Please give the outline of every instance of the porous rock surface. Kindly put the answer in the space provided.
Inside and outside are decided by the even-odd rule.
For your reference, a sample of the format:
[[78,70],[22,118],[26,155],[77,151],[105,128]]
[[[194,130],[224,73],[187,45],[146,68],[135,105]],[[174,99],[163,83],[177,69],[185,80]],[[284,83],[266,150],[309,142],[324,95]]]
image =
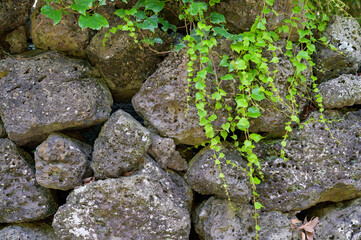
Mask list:
[[[206,195],[215,195],[227,199],[228,197],[223,186],[224,182],[219,176],[221,172],[215,163],[216,159],[214,157],[215,151],[208,146],[202,149],[189,163],[189,167],[185,177],[186,180],[192,189],[201,194]],[[224,174],[228,192],[229,192],[229,196],[233,201],[241,203],[249,203],[252,193],[248,179],[247,173],[244,170],[247,164],[245,160],[243,160],[236,148],[230,143],[224,142],[220,152],[224,154],[224,158],[220,158],[222,173]],[[227,164],[227,160],[231,160],[229,164]]]
[[8,139],[0,139],[0,214],[0,223],[8,223],[33,221],[45,218],[53,214],[56,210],[57,206],[49,190],[41,186],[36,182],[34,169],[30,155],[22,150],[17,148],[15,144]]
[[[360,183],[361,169],[360,155],[361,147],[361,111],[351,112],[344,114],[334,111],[328,111],[326,117],[332,120],[332,123],[326,123],[330,129],[328,132],[324,123],[317,121],[312,121],[306,125],[303,129],[295,131],[284,148],[285,154],[287,161],[279,157],[281,149],[280,140],[273,140],[262,142],[256,151],[260,158],[263,159],[262,168],[264,175],[264,181],[257,187],[257,191],[260,195],[260,202],[264,205],[266,210],[278,210],[282,211],[301,210],[306,209],[321,202],[337,202],[351,199],[361,196],[361,181]],[[320,117],[319,113],[315,112],[310,117],[316,119]]]
[[90,164],[92,149],[90,145],[86,144],[62,134],[54,133],[49,136],[45,141],[36,148],[35,157],[36,178],[38,183],[42,186],[52,189],[68,190],[83,184],[82,179],[91,176]]
[[[89,28],[81,29],[78,24],[78,18],[80,17],[73,13],[63,14],[61,20],[58,24],[54,26],[54,20],[47,17],[41,13],[41,7],[45,5],[45,1],[38,1],[35,9],[31,16],[31,36],[34,44],[37,48],[45,50],[52,50],[61,52],[67,55],[82,58],[86,58],[86,54],[85,50],[89,43],[91,38],[91,31]],[[70,0],[68,4],[70,7]]]
[[141,158],[146,152],[151,143],[151,139],[150,132],[138,122],[129,114],[120,109],[111,115],[110,119],[106,122],[94,144],[94,148],[91,166],[97,179],[101,179],[120,176],[127,172],[134,171],[140,165],[142,158]]
[[190,217],[185,204],[182,201],[177,188],[164,171],[149,157],[145,157],[143,169],[134,173],[130,176],[113,179],[100,180],[76,189],[68,196],[66,204],[60,207],[53,220],[53,225],[56,235],[61,239],[82,240],[135,239],[188,239],[190,228]]
[[176,146],[173,139],[169,138],[163,138],[155,134],[151,134],[152,139],[152,143],[148,149],[148,153],[153,159],[157,161],[160,166],[165,169],[167,168],[172,169],[178,171],[182,171],[187,170],[188,166],[187,162],[180,154],[176,149]]
[[[101,30],[93,37],[87,49],[87,54],[91,63],[97,67],[100,71],[113,95],[115,102],[130,102],[131,98],[137,93],[146,79],[150,75],[157,69],[157,65],[161,60],[159,56],[147,48],[141,49],[138,44],[134,42],[134,38],[130,37],[128,32],[118,30],[115,34],[110,34],[103,47],[102,43],[107,30]],[[164,41],[165,36],[156,31],[158,34],[145,33],[145,37],[149,37],[153,38],[158,37],[163,38]],[[161,47],[156,49],[159,51],[165,50],[165,45],[161,45]],[[137,38],[143,38],[137,34],[136,34]]]
[[350,74],[343,74],[337,78],[324,82],[318,85],[319,93],[322,97],[322,103],[325,108],[341,108],[347,106],[352,106],[356,104],[361,104],[361,76],[358,76]]
[[361,198],[343,203],[338,203],[324,208],[318,209],[313,213],[320,217],[320,221],[316,229],[316,235],[318,239],[329,240],[335,239],[340,240],[357,240],[361,239]]
[[[203,127],[199,125],[199,118],[194,100],[187,101],[187,94],[186,90],[188,85],[187,78],[187,68],[186,64],[188,60],[187,53],[183,50],[178,53],[171,53],[160,65],[156,72],[150,76],[142,86],[140,90],[134,97],[132,103],[137,113],[143,117],[150,127],[156,129],[161,136],[174,139],[175,144],[199,145],[207,139]],[[233,81],[224,81],[221,86],[228,94],[225,98],[225,104],[232,106],[237,86]],[[229,43],[221,40],[215,51],[210,54],[216,63],[220,61],[219,57],[228,50],[229,55]],[[218,117],[214,122],[216,129],[224,123],[228,114],[224,109],[214,111]],[[214,76],[207,76],[208,88],[206,93],[211,94],[215,87],[213,80],[215,80]],[[219,67],[217,74],[222,75],[227,73],[227,68]],[[188,94],[194,98],[196,90],[190,87]],[[195,63],[195,72],[197,71]],[[215,52],[218,52],[218,56]]]
[[184,203],[186,203],[187,208],[190,213],[192,209],[193,199],[193,191],[183,177],[182,177],[175,172],[171,170],[166,170],[167,175],[169,176],[172,181],[178,188],[180,195],[181,198]]
[[2,138],[6,137],[7,133],[6,135],[6,131],[3,124],[2,120],[0,118],[0,138]]
[[[255,234],[254,229],[255,223],[252,217],[254,214],[254,206],[247,204],[242,205],[226,200],[212,197],[200,204],[196,209],[192,217],[196,231],[201,240],[218,240],[222,239],[233,240],[246,240],[255,238]],[[273,211],[271,212],[259,212],[259,224],[261,229],[259,239],[276,240],[295,240],[301,237],[291,233],[290,226],[291,220],[293,217],[289,214]],[[234,210],[231,208],[230,203],[236,209]]]
[[315,75],[318,79],[319,82],[321,82],[338,77],[342,74],[351,73],[355,73],[361,65],[361,28],[358,22],[353,18],[338,16],[334,16],[330,18],[328,25],[322,35],[326,37],[328,42],[329,43],[336,47],[337,51],[333,51],[329,48],[318,44],[317,54],[314,58],[315,65],[314,70]]
[[51,225],[44,223],[23,223],[19,224],[15,224],[7,226],[4,228],[0,230],[0,239],[5,240],[54,240],[58,239],[54,233],[53,229],[52,229]]
[[111,110],[112,99],[109,91],[101,79],[88,76],[90,72],[89,66],[86,62],[78,60],[65,58],[59,54],[53,52],[49,52],[28,58],[8,58],[0,61],[0,114],[9,137],[19,145],[23,145],[33,141],[37,143],[45,139],[49,133],[69,128],[80,127],[84,127],[97,124],[107,120]]
[[28,17],[29,17],[31,8],[34,3],[35,0],[7,0],[5,1],[1,1],[0,4],[0,36],[2,36],[6,33],[20,26],[24,25]]

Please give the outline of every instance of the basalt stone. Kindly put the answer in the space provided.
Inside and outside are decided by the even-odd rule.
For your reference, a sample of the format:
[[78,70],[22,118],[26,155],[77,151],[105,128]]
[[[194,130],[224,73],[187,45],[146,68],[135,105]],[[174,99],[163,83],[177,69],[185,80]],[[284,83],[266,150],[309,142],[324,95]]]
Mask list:
[[12,54],[16,54],[24,52],[28,47],[28,39],[29,31],[26,25],[24,27],[24,25],[17,28],[11,32],[6,36],[6,42],[10,45],[9,49]]
[[35,1],[36,0],[7,0],[5,1],[1,1],[0,4],[0,36],[1,36],[15,29],[20,26],[24,25],[30,14],[30,12],[31,8]]
[[[67,55],[82,58],[86,58],[86,53],[85,51],[91,39],[91,31],[89,28],[81,29],[78,24],[78,20],[79,16],[73,13],[63,14],[61,20],[58,24],[54,26],[54,20],[47,17],[41,13],[41,7],[45,5],[45,1],[38,1],[37,5],[31,17],[31,36],[34,44],[37,48],[45,50],[52,50],[61,52]],[[65,5],[70,6],[70,2]]]
[[312,119],[320,119],[320,114],[315,112],[309,116],[309,123],[305,125],[303,129],[295,130],[284,148],[286,160],[280,158],[281,146],[281,140],[263,141],[255,150],[262,161],[261,167],[264,174],[264,179],[261,184],[257,186],[257,191],[260,195],[260,202],[264,205],[266,210],[293,211],[303,210],[322,202],[337,202],[352,199],[361,196],[361,164],[360,160],[361,144],[361,111],[349,112],[345,114],[335,111],[326,111],[325,117],[333,122],[326,124]]
[[151,143],[151,137],[149,131],[127,113],[120,109],[111,115],[110,119],[106,122],[95,142],[91,166],[97,179],[111,178],[118,177],[127,172],[133,171],[141,165],[142,157],[146,152]]
[[[203,126],[199,126],[199,117],[194,99],[197,91],[193,86],[188,88],[187,73],[187,68],[186,64],[189,60],[185,50],[183,50],[178,53],[171,53],[160,65],[156,72],[150,76],[142,86],[142,87],[132,100],[133,105],[138,114],[142,116],[149,128],[153,128],[158,132],[160,136],[174,139],[175,144],[199,145],[207,139]],[[220,87],[228,94],[224,98],[224,104],[230,107],[235,107],[234,100],[238,87],[236,83],[232,81],[223,81]],[[220,56],[224,54],[235,57],[230,51],[230,43],[225,41],[220,41],[215,50],[209,54],[215,62],[217,66],[221,60]],[[221,125],[227,121],[228,113],[224,108],[214,111],[218,118],[213,122],[216,131],[221,129]],[[212,95],[216,88],[215,80],[215,75],[208,75],[206,81],[206,90],[207,94]],[[219,77],[228,73],[228,68],[221,67],[216,69]],[[195,62],[194,67],[196,72],[199,70]],[[187,95],[192,99],[187,102]],[[205,108],[210,112],[215,110]]]
[[111,110],[112,100],[110,92],[101,79],[92,77],[90,67],[85,61],[70,59],[53,52],[48,52],[33,57],[23,58],[8,58],[0,61],[0,114],[9,137],[19,145],[23,145],[29,143],[35,144],[40,142],[45,139],[51,132],[63,130],[71,128],[83,128],[103,122],[107,120]]
[[0,239],[5,240],[54,240],[58,239],[54,233],[53,229],[52,229],[51,225],[44,223],[21,223],[23,224],[18,224],[10,225],[0,230]]
[[322,97],[322,103],[325,108],[341,108],[347,106],[352,106],[356,104],[361,104],[361,76],[359,76],[348,74],[344,74],[339,77],[322,83],[318,85],[319,93]]
[[190,213],[192,209],[193,199],[193,191],[183,177],[182,177],[175,172],[170,170],[165,171],[175,185],[178,187],[180,195],[184,203],[186,203],[187,208]]
[[320,208],[313,212],[314,216],[320,217],[320,221],[316,228],[316,235],[318,239],[323,239],[330,240],[328,239],[347,240],[357,240],[361,239],[361,198],[351,201],[343,202],[331,205],[327,207]]
[[[218,239],[237,240],[243,240],[254,239],[256,234],[254,228],[255,224],[253,216],[254,214],[254,206],[247,204],[244,205],[231,202],[227,200],[212,197],[205,201],[199,206],[195,210],[192,217],[196,231],[201,240],[214,240]],[[290,227],[291,219],[294,218],[292,215],[274,211],[270,212],[259,212],[258,223],[261,229],[259,239],[276,240],[293,240],[300,239],[300,236],[296,233],[292,234]],[[230,205],[231,203],[234,208],[233,210]]]
[[57,206],[49,190],[39,185],[36,181],[35,176],[35,172],[30,155],[20,149],[17,148],[15,144],[8,139],[0,139],[0,219],[0,223],[8,223],[34,221],[36,220],[43,219],[55,213]]
[[6,135],[6,131],[3,124],[2,120],[0,118],[0,138],[2,138],[6,137],[7,133]]
[[156,160],[161,167],[165,169],[167,168],[172,169],[178,171],[182,171],[187,170],[188,166],[187,161],[181,157],[180,153],[176,150],[176,146],[173,139],[169,138],[163,138],[155,134],[152,134],[152,143],[149,148],[148,150],[148,154]]
[[[244,170],[247,164],[245,160],[243,160],[240,154],[232,144],[224,142],[222,147],[217,156],[219,156],[219,153],[223,153],[224,157],[219,159],[222,172],[220,170],[215,163],[216,159],[214,157],[215,151],[207,147],[203,149],[190,161],[188,170],[185,176],[186,180],[192,189],[197,192],[204,195],[215,195],[227,199],[228,197],[223,186],[224,182],[219,176],[222,173],[225,175],[224,179],[228,185],[227,190],[232,201],[243,203],[247,203],[250,201],[252,192],[250,186],[247,174]],[[227,160],[230,161],[227,165]]]
[[92,150],[91,146],[74,139],[68,137],[62,134],[54,133],[49,136],[46,141],[45,141],[36,148],[35,156],[36,178],[38,183],[42,186],[53,189],[68,190],[83,184],[82,179],[91,176],[90,163]]
[[[148,76],[152,74],[157,68],[157,66],[161,61],[160,55],[155,53],[148,48],[141,49],[138,44],[134,42],[134,38],[130,36],[128,32],[120,31],[120,30],[106,38],[105,46],[102,44],[107,32],[105,29],[98,32],[92,39],[87,49],[87,54],[92,64],[96,66],[100,71],[113,95],[114,100],[117,102],[130,102],[131,98],[137,93]],[[160,37],[165,42],[169,39],[168,35],[159,31],[155,33],[145,31],[144,36],[142,36],[136,33],[136,38],[142,38],[144,37],[151,38]],[[168,50],[169,46],[166,44],[162,44],[155,47],[157,51],[161,51]],[[123,23],[119,22],[115,26]]]
[[356,73],[361,64],[361,29],[359,23],[353,18],[338,16],[333,16],[330,20],[325,30],[322,34],[327,38],[328,43],[329,43],[336,47],[337,51],[334,51],[329,48],[322,45],[317,45],[317,53],[314,57],[315,67],[315,75],[320,83],[337,77],[342,74],[351,73]]
[[178,192],[177,188],[164,171],[152,160],[145,156],[143,168],[129,176],[112,179],[101,180],[93,182],[87,185],[76,189],[68,196],[66,204],[60,207],[58,211],[54,216],[53,225],[56,235],[61,239],[82,240],[91,240],[96,239],[100,240],[117,239],[173,239],[178,240],[189,239],[190,227],[190,217],[185,204],[182,200]]

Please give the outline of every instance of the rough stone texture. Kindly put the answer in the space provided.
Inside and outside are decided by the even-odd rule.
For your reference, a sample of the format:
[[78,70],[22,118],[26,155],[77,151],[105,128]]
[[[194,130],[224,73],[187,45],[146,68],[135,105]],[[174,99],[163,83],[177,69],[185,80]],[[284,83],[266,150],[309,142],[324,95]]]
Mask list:
[[6,131],[3,124],[2,120],[0,118],[0,138],[2,138],[6,137],[7,133],[6,135]]
[[[224,182],[219,176],[221,172],[215,164],[215,160],[213,156],[215,151],[206,146],[190,161],[188,170],[185,176],[185,178],[191,188],[201,194],[208,195],[212,194],[227,199],[226,191],[223,186]],[[249,185],[247,173],[243,171],[247,164],[245,160],[243,160],[236,148],[231,143],[224,142],[220,152],[225,154],[224,158],[220,159],[222,171],[225,177],[226,184],[229,185],[227,189],[232,200],[241,203],[248,203],[250,200],[252,192]],[[230,164],[226,164],[226,160],[231,160]]]
[[[289,160],[286,163],[280,156],[281,149],[280,140],[276,140],[262,143],[256,151],[261,159],[263,159],[262,170],[265,176],[263,182],[257,187],[257,191],[260,195],[260,201],[266,208],[266,210],[278,210],[282,211],[301,210],[306,209],[320,202],[337,202],[350,199],[361,196],[361,164],[360,160],[361,142],[361,111],[353,112],[349,112],[343,115],[339,112],[333,111],[326,111],[326,117],[333,120],[332,124],[327,124],[331,131],[325,130],[325,125],[320,122],[314,121],[308,124],[301,130],[295,131],[288,141],[284,149],[285,155]],[[315,112],[309,117],[317,119],[320,117],[318,112]]]
[[23,145],[32,141],[37,143],[45,139],[49,133],[69,128],[91,126],[107,120],[111,110],[112,99],[109,90],[101,80],[93,77],[88,77],[90,69],[86,62],[67,58],[53,52],[49,52],[25,59],[8,58],[0,61],[0,114],[9,137],[19,145]]
[[0,230],[0,239],[5,240],[54,240],[58,239],[55,235],[53,230],[51,226],[45,223],[24,223],[22,224],[10,225]]
[[[259,103],[260,107],[264,110],[259,118],[254,119],[250,119],[250,132],[267,132],[274,137],[282,137],[285,132],[285,123],[291,120],[290,119],[289,115],[291,115],[290,106],[292,106],[292,101],[287,100],[286,96],[289,95],[289,89],[290,85],[288,81],[289,78],[295,75],[295,71],[290,59],[278,50],[275,50],[276,55],[279,59],[279,63],[268,63],[269,71],[272,72],[276,70],[278,71],[274,74],[274,84],[278,91],[279,96],[288,106],[281,103],[275,103],[268,99],[264,99]],[[297,95],[295,97],[298,106],[293,106],[300,114],[308,102],[306,98],[301,95],[305,94],[309,91],[308,87],[311,87],[312,81],[310,77],[312,73],[308,67],[302,74],[306,80],[297,86]],[[281,40],[275,43],[275,46],[280,47],[284,53],[286,50],[286,41]],[[267,59],[271,60],[274,52],[268,51],[263,53]],[[298,47],[294,45],[294,51],[299,51]],[[265,83],[264,88],[270,90],[271,90]],[[277,97],[275,93],[273,97]]]
[[10,46],[9,51],[13,54],[21,53],[25,51],[28,47],[28,41],[27,43],[29,33],[28,30],[27,26],[25,25],[26,26],[21,26],[17,28],[10,33],[6,36],[6,41]]
[[97,179],[102,179],[112,177],[118,177],[127,172],[134,171],[140,165],[142,158],[141,158],[146,152],[151,143],[151,139],[150,132],[134,119],[131,115],[120,109],[111,115],[110,119],[105,124],[95,142],[91,166]]
[[[162,62],[156,72],[148,78],[139,91],[132,100],[133,105],[138,114],[142,116],[149,125],[149,127],[157,130],[162,137],[174,138],[175,144],[199,145],[207,139],[203,127],[199,125],[199,118],[193,98],[187,102],[187,94],[186,90],[188,85],[187,78],[187,68],[186,64],[188,60],[187,54],[183,50],[178,53],[173,53]],[[225,98],[225,104],[232,106],[237,86],[233,81],[223,81],[221,86],[228,94]],[[225,54],[232,55],[229,51],[229,44],[221,40],[216,49],[219,55],[214,52],[209,55],[213,57],[216,66],[220,60],[219,56]],[[223,109],[216,111],[217,119],[214,123],[216,129],[224,123],[228,113]],[[214,76],[207,76],[207,93],[211,94],[215,87],[213,82]],[[229,73],[227,69],[220,67],[217,73],[220,76]],[[193,88],[189,88],[189,95],[193,97],[197,91]],[[196,73],[198,64],[194,63]]]
[[41,14],[41,7],[46,3],[42,1],[38,1],[36,8],[31,17],[32,24],[31,25],[31,36],[34,44],[37,48],[47,50],[52,50],[61,52],[67,55],[73,56],[75,57],[86,58],[86,54],[85,50],[89,43],[91,38],[91,30],[87,28],[83,30],[79,27],[78,22],[79,16],[73,13],[63,14],[61,20],[58,24],[54,26],[54,21],[43,14]]
[[173,139],[169,138],[163,138],[155,134],[152,134],[152,143],[149,148],[148,150],[148,154],[156,160],[161,167],[165,169],[167,168],[172,169],[178,171],[182,171],[187,170],[188,166],[187,161],[181,157],[181,156],[177,150],[176,152],[176,147]]
[[337,78],[322,83],[318,85],[319,93],[323,99],[322,105],[323,103],[324,108],[341,108],[347,106],[352,106],[355,104],[361,104],[361,76],[357,76],[349,74],[344,74]]
[[30,10],[33,4],[34,4],[34,0],[7,0],[5,1],[1,1],[0,4],[0,36],[4,35],[5,33],[9,32],[14,29],[25,24],[26,21],[30,14]]
[[321,45],[318,45],[317,54],[314,58],[315,66],[315,76],[318,77],[318,81],[321,82],[338,77],[339,75],[347,73],[356,73],[361,64],[361,29],[359,24],[356,19],[337,16],[333,16],[330,20],[326,29],[322,34],[327,38],[328,42],[337,48],[338,52],[332,50]]
[[[261,14],[262,10],[264,7],[264,2],[255,0],[226,0],[214,5],[215,6],[210,9],[224,15],[226,20],[226,25],[231,32],[239,33],[250,30],[251,27],[255,21],[257,16]],[[270,30],[274,30],[284,24],[283,20],[291,17],[293,7],[292,0],[279,0],[274,2],[273,8],[279,15],[277,16],[272,12],[266,15],[267,23],[267,28]],[[295,37],[298,37],[295,30],[290,27],[290,30],[292,39],[298,39]],[[304,15],[301,15],[302,20]]]
[[[160,56],[153,52],[147,48],[142,49],[134,42],[134,38],[130,37],[128,32],[122,31],[117,31],[116,34],[111,34],[107,40],[104,47],[102,44],[105,34],[108,30],[105,29],[98,32],[92,39],[87,49],[87,53],[91,63],[97,67],[100,71],[113,95],[114,100],[117,102],[130,102],[131,98],[137,93],[148,76],[152,74],[157,68],[157,64],[161,61]],[[167,37],[156,30],[157,34],[153,34],[150,32],[145,32],[145,37],[152,37],[150,38],[161,37],[165,43]],[[156,50],[162,51],[167,49],[167,44],[163,44]],[[135,34],[139,39],[143,38],[141,35]]]
[[90,240],[96,239],[100,240],[117,239],[176,239],[174,240],[188,239],[190,231],[190,217],[186,208],[186,204],[182,202],[178,189],[163,170],[152,160],[146,157],[145,161],[144,168],[128,177],[122,177],[115,179],[109,179],[97,181],[76,189],[68,196],[66,204],[60,207],[54,218],[53,225],[56,235],[61,239],[78,240]]
[[[236,212],[232,209],[228,200],[219,199],[212,197],[205,201],[198,207],[196,209],[192,217],[195,227],[195,229],[201,240],[219,240],[223,239],[232,240],[246,240],[255,238],[255,232],[254,228],[255,224],[253,217],[254,213],[254,207],[248,204],[242,205],[231,202],[232,206],[236,208]],[[259,239],[276,240],[299,240],[301,236],[297,236],[297,233],[292,234],[290,228],[291,218],[295,218],[290,215],[273,211],[275,212],[260,212],[259,223],[261,229]]]
[[184,179],[184,178],[179,175],[176,172],[169,170],[166,171],[167,174],[173,182],[178,188],[180,193],[181,193],[181,196],[180,196],[183,202],[186,203],[188,211],[191,212],[192,208],[193,200],[193,192],[192,190]]
[[344,203],[340,203],[332,205],[328,207],[316,210],[315,214],[320,217],[320,222],[317,226],[316,231],[317,239],[327,240],[331,240],[335,239],[340,240],[357,240],[361,239],[361,198],[355,200]]
[[15,144],[8,139],[0,139],[0,223],[5,223],[32,221],[45,218],[53,214],[56,210],[57,206],[52,197],[49,190],[38,185],[35,179],[35,175],[30,155],[20,149],[17,148]]
[[55,133],[50,135],[43,143],[36,148],[35,158],[36,177],[38,184],[47,188],[64,190],[68,190],[83,184],[82,179],[91,176],[90,165],[92,147],[89,145],[68,137],[62,134]]

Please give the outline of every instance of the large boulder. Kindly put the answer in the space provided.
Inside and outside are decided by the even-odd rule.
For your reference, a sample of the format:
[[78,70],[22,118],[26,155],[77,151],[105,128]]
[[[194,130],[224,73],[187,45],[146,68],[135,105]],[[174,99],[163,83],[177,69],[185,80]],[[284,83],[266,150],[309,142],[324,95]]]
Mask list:
[[132,174],[131,176],[97,181],[76,189],[68,196],[66,204],[60,207],[58,211],[54,216],[53,225],[56,235],[61,239],[82,240],[91,240],[96,239],[100,240],[117,239],[173,239],[177,240],[188,239],[190,231],[190,217],[185,204],[181,199],[178,189],[163,170],[152,160],[146,157],[143,169]]
[[347,17],[337,16],[333,16],[330,20],[326,29],[322,34],[327,38],[328,43],[329,43],[336,47],[337,51],[333,51],[329,48],[322,45],[318,45],[317,53],[314,57],[315,67],[314,73],[320,83],[330,79],[336,78],[342,74],[351,73],[356,73],[361,64],[361,28],[356,19]]
[[124,173],[134,171],[141,163],[142,157],[146,152],[151,143],[151,139],[150,132],[138,122],[129,114],[120,109],[111,115],[110,119],[106,122],[95,142],[91,166],[97,179],[102,179],[114,177],[118,177],[124,174]]
[[36,148],[35,157],[36,177],[38,184],[47,188],[64,190],[68,190],[83,184],[82,180],[87,177],[91,176],[90,163],[92,150],[91,146],[61,134],[55,133],[57,134],[52,134],[41,144]]
[[91,30],[87,28],[83,30],[79,27],[78,22],[79,14],[71,13],[63,14],[61,20],[58,24],[54,26],[54,20],[47,17],[41,13],[41,7],[45,5],[45,1],[38,1],[35,9],[31,17],[31,36],[34,44],[37,48],[45,50],[51,50],[58,51],[71,56],[82,58],[86,58],[86,54],[85,50],[89,43],[91,38]]
[[[227,183],[227,190],[232,201],[243,203],[247,203],[250,201],[252,193],[247,174],[245,170],[247,163],[242,157],[235,146],[225,141],[220,151],[218,154],[208,146],[203,149],[190,161],[188,170],[185,176],[186,180],[192,189],[201,194],[206,195],[216,195],[223,198],[228,199],[226,189],[222,186]],[[215,153],[218,157],[219,153],[224,153],[224,157],[219,159],[221,171],[218,165],[215,164],[216,159],[214,157]],[[223,181],[219,176],[223,172],[225,183]]]
[[148,153],[153,159],[157,161],[160,166],[164,169],[168,168],[171,169],[178,171],[182,171],[187,170],[188,166],[187,162],[180,154],[176,149],[176,147],[173,139],[169,138],[163,138],[155,134],[152,134],[152,143],[148,149]]
[[31,8],[35,1],[36,0],[8,0],[4,1],[0,1],[0,36],[2,36],[14,29],[15,29],[20,26],[24,25],[30,14],[30,12]]
[[175,185],[177,186],[180,194],[180,196],[183,202],[186,203],[187,208],[190,213],[192,209],[193,199],[193,192],[192,190],[183,177],[182,177],[175,172],[170,170],[165,171]]
[[6,131],[3,124],[2,120],[0,118],[0,138],[2,138],[6,137],[7,133],[6,135]]
[[[286,160],[280,158],[281,146],[281,140],[264,141],[258,146],[256,151],[260,158],[263,159],[262,168],[264,175],[264,181],[257,187],[257,191],[260,195],[260,202],[264,205],[266,210],[294,211],[303,210],[322,202],[337,202],[350,199],[361,196],[361,164],[359,156],[361,149],[361,111],[351,112],[344,114],[334,111],[329,111],[325,117],[333,121],[330,123],[323,123],[316,120],[320,118],[319,112],[314,112],[309,118],[309,123],[305,125],[303,129],[295,131],[287,142],[287,144],[284,148]],[[326,128],[330,128],[329,132]]]
[[[192,219],[197,233],[201,240],[219,240],[223,239],[232,240],[246,240],[255,238],[255,226],[256,224],[253,217],[254,213],[254,206],[247,204],[243,205],[234,203],[227,200],[211,197],[196,208],[192,216]],[[259,212],[259,225],[261,229],[259,239],[276,240],[291,240],[296,234],[292,234],[290,226],[292,215],[274,211],[272,212]],[[230,204],[232,204],[233,210]]]
[[67,58],[53,52],[48,52],[34,57],[26,58],[8,58],[0,61],[0,114],[9,137],[18,144],[22,145],[32,142],[38,143],[45,139],[49,133],[75,127],[81,128],[100,123],[108,119],[111,109],[112,99],[109,91],[101,79],[90,76],[90,67],[86,62]]
[[355,104],[361,104],[361,76],[359,76],[348,74],[344,74],[336,78],[322,83],[318,85],[319,93],[323,99],[322,103],[324,108],[341,108],[347,106],[352,106]]
[[34,221],[36,220],[43,219],[53,214],[56,210],[57,206],[49,190],[41,186],[36,182],[34,169],[32,160],[29,154],[20,149],[18,149],[16,145],[8,139],[0,139],[0,219],[0,223],[8,223]]
[[12,54],[16,54],[24,52],[28,47],[28,41],[29,31],[27,27],[27,25],[23,26],[21,26],[17,28],[8,34],[7,34],[5,42],[6,41],[9,45],[9,49],[11,53]]
[[349,240],[357,240],[361,239],[361,198],[351,201],[343,202],[331,205],[327,207],[317,209],[314,213],[316,216],[320,217],[320,221],[316,228],[316,233],[317,239],[326,239]]
[[[130,36],[128,32],[118,30],[115,34],[110,34],[106,41],[104,47],[102,43],[108,30],[105,29],[98,32],[92,39],[87,49],[87,53],[91,63],[97,67],[100,71],[113,95],[114,100],[117,102],[130,102],[131,98],[137,93],[148,76],[152,74],[157,68],[157,64],[161,62],[160,55],[155,53],[148,48],[147,47],[141,48],[140,45],[134,42],[134,38]],[[157,33],[145,32],[145,37],[136,32],[136,37],[141,40],[144,37],[150,38],[161,37],[165,43],[167,40],[166,34],[155,31]],[[169,44],[163,44],[155,49],[159,51],[166,50]]]
[[23,223],[19,224],[15,224],[7,226],[4,228],[0,230],[0,239],[5,240],[56,240],[57,238],[51,226],[51,225],[44,223]]

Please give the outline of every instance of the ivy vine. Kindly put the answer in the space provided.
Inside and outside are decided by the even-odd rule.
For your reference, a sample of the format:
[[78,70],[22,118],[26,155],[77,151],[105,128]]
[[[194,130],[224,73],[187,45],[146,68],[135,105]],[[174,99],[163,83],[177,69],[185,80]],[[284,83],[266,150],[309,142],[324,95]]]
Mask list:
[[[179,20],[184,22],[185,35],[181,43],[174,46],[174,51],[186,50],[190,60],[186,63],[188,74],[187,80],[189,85],[197,90],[193,97],[187,88],[189,102],[192,98],[198,111],[200,125],[204,127],[210,148],[214,150],[215,164],[221,172],[219,176],[222,180],[229,201],[228,186],[221,168],[221,159],[226,156],[220,152],[222,141],[232,139],[240,154],[248,160],[247,172],[252,188],[253,196],[256,239],[259,238],[258,212],[263,206],[258,200],[257,185],[261,183],[263,176],[260,160],[254,152],[255,144],[265,137],[259,134],[250,132],[251,120],[258,118],[262,115],[261,101],[267,100],[274,103],[283,105],[289,120],[285,125],[285,134],[281,143],[282,147],[286,146],[286,140],[293,131],[293,126],[297,125],[302,128],[297,99],[306,97],[299,91],[299,87],[305,85],[309,80],[305,73],[314,65],[311,57],[316,51],[316,43],[325,45],[336,51],[332,45],[328,44],[325,37],[316,37],[316,32],[322,32],[326,27],[330,15],[339,12],[343,13],[346,5],[340,0],[321,1],[311,0],[294,0],[292,11],[288,19],[284,19],[282,24],[274,29],[270,29],[266,18],[271,14],[279,15],[274,8],[275,0],[264,0],[262,10],[249,30],[238,34],[230,33],[226,26],[226,16],[209,10],[222,0],[197,1],[193,0],[172,0],[179,5]],[[159,29],[166,32],[172,31],[176,32],[178,28],[159,15],[170,0],[139,0],[135,5],[128,9],[118,9],[113,13],[123,20],[123,24],[117,26],[110,29],[106,37],[118,31],[127,31],[136,43],[150,47],[163,42],[160,38],[150,38],[138,39],[136,33],[146,30],[154,32]],[[98,30],[103,27],[108,28],[109,24],[106,18],[96,12],[99,7],[113,1],[99,0],[76,0],[69,6],[61,0],[46,0],[46,5],[41,8],[41,12],[54,21],[54,26],[61,21],[62,14],[69,12],[79,13],[79,26],[83,29],[87,27]],[[275,74],[277,70],[270,71],[270,64],[275,64],[279,62],[279,53],[291,62],[295,72],[288,80],[288,91],[285,97],[281,96],[275,84]],[[228,41],[233,56],[224,54],[217,63],[210,54],[221,41]],[[224,99],[230,94],[221,87],[228,81],[236,83],[238,87],[234,106],[230,106]],[[322,98],[318,93],[316,77],[311,76],[313,90],[320,113],[324,111],[322,104]],[[216,111],[221,109],[228,111],[228,117],[219,129],[214,123],[218,116]],[[210,83],[206,80],[211,76],[214,78],[212,94],[206,89]],[[217,68],[225,68],[227,73],[221,76],[217,75]],[[280,154],[286,161],[285,152],[282,148]],[[326,120],[321,113],[320,121],[326,124]],[[266,57],[265,52],[272,53],[272,58]],[[240,136],[236,131],[242,131],[245,136]],[[297,41],[290,38],[296,33]],[[284,42],[283,46],[279,45],[280,40]]]

